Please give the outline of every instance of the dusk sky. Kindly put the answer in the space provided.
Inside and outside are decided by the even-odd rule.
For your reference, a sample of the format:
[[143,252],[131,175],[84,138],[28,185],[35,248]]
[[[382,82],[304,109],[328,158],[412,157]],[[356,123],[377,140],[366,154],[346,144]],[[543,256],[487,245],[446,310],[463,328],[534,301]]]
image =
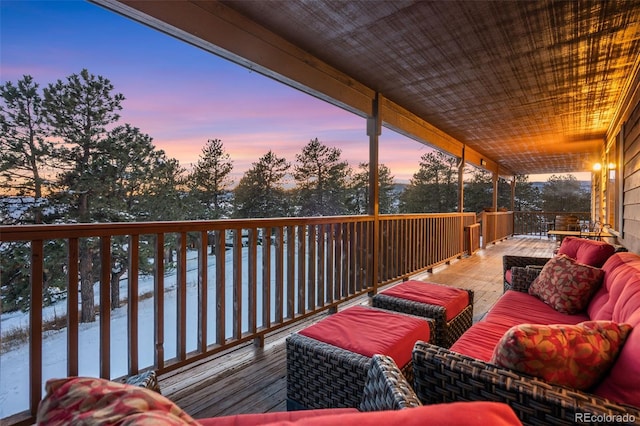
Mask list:
[[[296,155],[312,139],[317,138],[326,146],[339,148],[344,158],[355,170],[360,162],[368,162],[368,138],[364,119],[235,64],[98,6],[84,1],[13,1],[1,0],[0,5],[0,83],[17,82],[24,75],[31,75],[41,88],[86,69],[91,73],[108,78],[115,87],[114,92],[125,95],[120,123],[129,123],[152,137],[154,145],[188,169],[196,162],[207,139],[221,139],[234,164],[233,178],[236,185],[247,168],[270,150],[294,164]],[[389,167],[397,182],[407,182],[418,169],[420,156],[430,151],[429,147],[383,128],[380,144],[379,161]]]
[[[124,94],[125,99],[121,113],[121,123],[130,123],[151,136],[155,145],[188,169],[197,161],[202,148],[208,139],[221,139],[233,162],[235,184],[248,168],[269,150],[293,163],[296,155],[312,139],[317,138],[325,145],[341,149],[343,158],[355,169],[360,162],[368,162],[368,138],[364,119],[235,64],[98,6],[84,1],[2,1],[0,5],[1,49],[1,82],[16,82],[25,74],[31,75],[41,88],[87,68],[90,73],[108,78],[115,87],[114,92]],[[383,128],[380,151],[380,161],[388,166],[397,180],[406,182],[418,168],[419,157],[430,148]]]

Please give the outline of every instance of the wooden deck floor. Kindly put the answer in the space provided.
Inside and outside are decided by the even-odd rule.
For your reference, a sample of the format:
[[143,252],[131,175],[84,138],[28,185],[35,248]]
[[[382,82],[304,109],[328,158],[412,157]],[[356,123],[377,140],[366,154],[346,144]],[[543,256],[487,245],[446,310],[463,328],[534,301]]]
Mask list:
[[[260,413],[286,410],[286,378],[285,337],[323,318],[327,313],[318,315],[266,337],[263,349],[249,344],[241,346],[185,369],[169,373],[160,377],[160,385],[163,393],[196,419],[244,413]],[[507,254],[548,257],[555,247],[555,241],[539,238],[513,237],[493,245],[470,256],[437,268],[431,273],[425,273],[414,277],[417,279],[466,288],[474,289],[474,322],[480,319],[502,294],[502,255]],[[349,304],[369,304],[369,297],[363,297],[349,302]]]

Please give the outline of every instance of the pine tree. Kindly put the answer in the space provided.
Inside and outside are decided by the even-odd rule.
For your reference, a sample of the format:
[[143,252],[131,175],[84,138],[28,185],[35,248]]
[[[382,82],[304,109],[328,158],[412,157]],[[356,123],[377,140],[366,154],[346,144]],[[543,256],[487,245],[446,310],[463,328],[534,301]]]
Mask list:
[[[368,214],[369,208],[369,164],[364,162],[359,164],[359,171],[354,174],[352,186],[354,191],[353,195],[354,203],[354,214]],[[397,197],[394,191],[394,179],[389,168],[383,164],[379,164],[379,214],[385,214],[394,213],[396,207]]]
[[294,176],[300,216],[312,216],[341,215],[346,214],[350,211],[349,204],[349,178],[352,173],[347,161],[341,161],[341,151],[336,148],[330,148],[324,145],[316,138],[312,140],[303,148],[302,153],[296,155],[297,163],[294,168]]
[[576,177],[572,175],[562,176],[552,175],[543,186],[541,193],[542,203],[545,212],[590,212],[590,192],[582,187]]
[[189,181],[193,195],[198,198],[204,209],[204,215],[201,219],[216,219],[228,217],[229,213],[229,208],[223,198],[233,183],[229,175],[233,169],[233,165],[231,160],[229,154],[225,152],[222,141],[218,139],[210,139],[205,146],[193,171],[189,177]]
[[290,203],[284,185],[284,179],[291,165],[283,158],[278,157],[270,150],[257,161],[243,176],[235,190],[234,205],[234,216],[244,218],[267,217],[283,217],[289,215]]
[[[29,209],[32,213],[29,220],[24,215],[19,219],[19,223],[33,222],[31,223],[42,223],[42,208],[45,201],[44,194],[47,183],[45,172],[45,168],[51,165],[53,149],[53,144],[46,139],[47,131],[43,116],[42,99],[38,91],[38,84],[34,82],[32,76],[26,75],[14,85],[11,81],[0,86],[0,98],[3,102],[0,107],[0,191],[19,196],[22,203],[27,203]],[[11,217],[7,214],[2,216],[8,220]]]
[[437,212],[452,212],[457,211],[458,199],[458,176],[457,159],[438,151],[423,154],[420,163],[420,168],[413,176],[409,185],[400,196],[400,212],[404,213]]
[[[118,111],[124,98],[123,94],[113,94],[113,86],[107,78],[92,75],[84,68],[80,73],[69,76],[65,82],[59,80],[54,84],[50,84],[44,91],[44,108],[46,121],[51,127],[52,136],[60,138],[62,142],[60,150],[64,168],[59,177],[62,199],[76,208],[69,211],[72,215],[68,221],[89,222],[95,221],[91,204],[95,194],[100,194],[103,188],[102,170],[99,166],[105,153],[104,142],[108,135],[107,127],[119,119]],[[81,322],[95,322],[94,297],[94,264],[99,261],[98,242],[93,239],[80,239]]]

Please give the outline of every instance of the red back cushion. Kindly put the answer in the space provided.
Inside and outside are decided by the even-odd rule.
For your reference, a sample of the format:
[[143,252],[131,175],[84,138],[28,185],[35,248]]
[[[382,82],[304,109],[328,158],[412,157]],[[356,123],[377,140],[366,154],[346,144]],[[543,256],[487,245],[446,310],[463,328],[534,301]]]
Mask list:
[[615,251],[615,247],[603,241],[592,240],[569,236],[564,238],[562,243],[558,251],[558,255],[563,254],[571,258],[575,259],[580,263],[600,268],[612,254],[613,255]]
[[599,386],[595,389],[594,393],[620,403],[629,404],[640,408],[640,383],[638,379],[640,375],[640,256],[632,253],[617,253],[608,260],[603,267],[605,274],[605,280],[599,291],[594,296],[588,308],[588,313],[592,319],[609,319],[613,321],[627,323],[634,327],[629,336],[612,369]]

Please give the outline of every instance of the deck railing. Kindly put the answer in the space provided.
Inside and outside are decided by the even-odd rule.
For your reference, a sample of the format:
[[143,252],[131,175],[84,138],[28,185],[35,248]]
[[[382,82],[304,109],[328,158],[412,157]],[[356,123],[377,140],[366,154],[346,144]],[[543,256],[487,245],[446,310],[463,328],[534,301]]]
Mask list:
[[579,225],[588,225],[591,219],[591,212],[565,212],[531,211],[515,211],[513,219],[514,226],[513,230],[514,234],[523,235],[534,235],[547,238],[549,230],[556,229],[556,225],[562,222],[562,218],[570,216],[577,217]]
[[[396,281],[461,256],[464,252],[464,227],[475,223],[475,214],[450,214],[381,215],[376,223],[374,216],[357,216],[174,222],[12,226],[0,226],[0,241],[4,245],[19,244],[30,251],[30,292],[28,353],[9,380],[29,382],[28,393],[14,401],[4,401],[8,423],[32,422],[47,379],[54,377],[84,375],[115,379],[152,368],[162,373],[184,366],[249,340],[261,345],[267,333],[366,293],[375,292],[379,285]],[[59,246],[66,245],[66,260],[55,266],[64,270],[68,277],[66,303],[56,306],[55,317],[66,319],[62,332],[66,337],[63,367],[51,367],[44,326],[49,320],[49,308],[42,308],[49,246]],[[97,279],[95,298],[98,325],[92,328],[80,321],[79,308],[83,262],[87,250],[93,251],[91,258]],[[112,264],[116,251],[125,250],[129,268],[120,286],[125,297],[121,307],[112,306],[110,288]],[[138,267],[143,261],[154,270],[150,276],[143,275]],[[9,368],[7,357],[3,355],[3,372]]]
[[482,242],[481,247],[484,248],[489,244],[502,240],[514,234],[514,215],[513,217],[514,212],[483,212],[479,214],[482,232]]

